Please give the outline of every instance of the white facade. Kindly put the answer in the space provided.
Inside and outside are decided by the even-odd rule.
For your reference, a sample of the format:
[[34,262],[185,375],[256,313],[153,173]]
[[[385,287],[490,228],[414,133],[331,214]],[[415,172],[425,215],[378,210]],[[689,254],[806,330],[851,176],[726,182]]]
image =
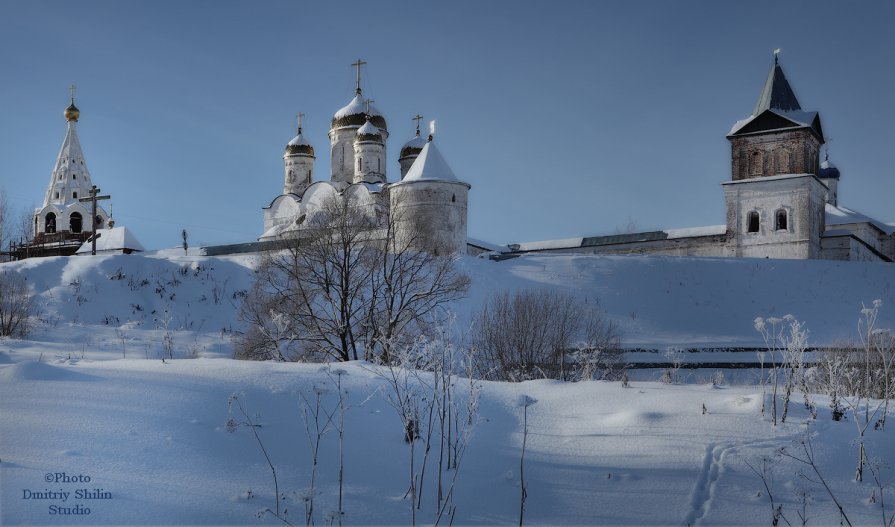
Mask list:
[[83,153],[77,132],[77,127],[80,111],[75,107],[73,97],[71,103],[64,113],[67,123],[66,135],[54,166],[41,208],[35,210],[33,218],[34,239],[65,237],[69,235],[78,235],[92,231],[91,221],[95,221],[97,229],[106,228],[109,216],[101,206],[97,206],[96,218],[92,218],[92,207],[90,203],[81,203],[79,199],[88,197],[93,184]]
[[[330,180],[313,182],[313,147],[299,134],[288,146],[284,159],[285,181],[283,194],[273,199],[269,206],[264,208],[264,231],[259,240],[273,240],[294,235],[308,224],[308,220],[328,200],[336,197],[348,200],[353,207],[366,211],[384,227],[389,218],[393,219],[397,238],[418,240],[414,247],[442,254],[466,251],[468,184],[457,179],[431,141],[426,143],[418,135],[402,147],[400,160],[402,181],[389,183],[387,177],[387,126],[384,116],[362,97],[358,82],[355,98],[333,115],[330,133]],[[307,174],[307,179],[289,179],[297,174]],[[295,152],[289,153],[292,142]]]

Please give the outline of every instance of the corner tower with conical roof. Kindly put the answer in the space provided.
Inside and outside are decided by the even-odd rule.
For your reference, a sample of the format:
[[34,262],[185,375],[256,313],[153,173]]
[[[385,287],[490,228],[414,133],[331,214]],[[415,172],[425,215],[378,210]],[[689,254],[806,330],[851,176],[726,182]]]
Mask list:
[[[357,131],[369,121],[374,126],[378,129],[382,139],[382,160],[387,159],[385,144],[388,137],[387,125],[384,117],[375,107],[363,98],[360,80],[360,69],[366,62],[359,60],[352,65],[357,68],[355,96],[349,103],[334,114],[329,133],[331,148],[331,181],[351,184],[355,178],[355,152],[354,143],[357,138]],[[385,167],[381,166],[382,180],[385,181]]]
[[[106,228],[108,214],[98,205],[96,217],[92,218],[92,211],[78,200],[88,196],[93,183],[83,153],[76,128],[81,113],[74,103],[74,87],[72,87],[71,102],[64,112],[64,116],[67,122],[67,131],[53,169],[42,207],[36,211],[33,218],[34,242],[38,244],[54,243],[60,245],[74,244],[74,251],[92,230],[91,221],[95,222],[97,229]],[[67,254],[64,250],[59,254]]]
[[467,211],[468,193],[471,186],[457,178],[434,143],[434,129],[419,154],[402,180],[388,186],[391,220],[394,227],[396,240],[403,245],[442,255],[466,252],[467,240]]
[[731,144],[731,181],[723,183],[727,213],[728,250],[731,256],[744,257],[788,258],[808,259],[821,257],[821,236],[825,229],[824,207],[830,190],[818,177],[820,148],[824,141],[819,114],[802,110],[793,90],[786,78],[775,51],[774,61],[751,116],[734,124],[727,137]]

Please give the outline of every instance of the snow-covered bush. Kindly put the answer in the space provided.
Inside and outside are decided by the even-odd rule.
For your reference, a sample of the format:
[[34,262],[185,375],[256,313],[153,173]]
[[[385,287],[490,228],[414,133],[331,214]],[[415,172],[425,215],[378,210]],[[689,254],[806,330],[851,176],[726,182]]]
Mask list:
[[616,325],[599,309],[581,302],[574,296],[547,290],[525,290],[514,294],[498,293],[489,298],[476,316],[471,334],[473,347],[478,355],[478,376],[487,379],[517,382],[537,378],[553,378],[565,380],[580,380],[610,377],[620,375],[619,332]]

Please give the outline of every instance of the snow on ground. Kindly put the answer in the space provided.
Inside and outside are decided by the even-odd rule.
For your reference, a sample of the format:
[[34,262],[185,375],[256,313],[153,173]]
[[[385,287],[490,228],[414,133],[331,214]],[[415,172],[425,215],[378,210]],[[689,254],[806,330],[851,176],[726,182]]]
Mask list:
[[[293,521],[301,524],[303,505],[294,496],[308,487],[310,462],[298,394],[328,382],[319,365],[238,362],[226,359],[176,360],[172,362],[130,360],[22,362],[0,366],[0,397],[5,424],[0,431],[3,452],[0,473],[3,524],[273,524],[273,519],[257,520],[256,510],[273,506],[273,486],[269,469],[249,430],[226,431],[228,395],[239,391],[262,427],[259,431],[277,471]],[[525,517],[532,524],[769,524],[770,508],[760,479],[747,467],[804,436],[805,409],[796,406],[789,422],[776,428],[760,415],[761,390],[757,387],[714,388],[710,386],[633,383],[629,389],[610,382],[561,383],[537,380],[519,384],[483,383],[479,418],[456,482],[457,524],[505,524],[518,522],[522,413],[516,402],[522,393],[538,399],[530,409],[525,471],[528,490]],[[351,524],[409,524],[406,444],[399,419],[384,398],[388,390],[367,364],[345,365],[349,407],[346,415],[345,522]],[[867,501],[875,487],[851,482],[854,467],[853,424],[831,422],[828,411],[821,407],[820,417],[810,425],[821,466],[854,524],[875,522],[880,509]],[[822,487],[800,480],[796,463],[773,460],[772,491],[794,517],[800,487],[810,492],[812,524],[837,523],[835,509]],[[324,437],[319,473],[318,522],[335,507],[338,443],[334,433]],[[111,493],[106,500],[24,500],[25,493],[85,489]],[[895,449],[888,432],[871,432],[871,455],[892,458]],[[89,516],[50,515],[49,506],[73,507],[78,503],[92,510]],[[56,473],[90,477],[89,483],[59,482]],[[419,513],[421,522],[433,521],[431,502]],[[329,390],[327,404],[333,404],[334,390]]]
[[[334,392],[320,365],[230,361],[230,332],[240,328],[237,318],[240,297],[251,285],[255,256],[212,258],[169,251],[157,254],[37,259],[0,265],[2,269],[25,273],[39,296],[40,320],[29,339],[0,341],[0,524],[277,524],[272,518],[257,519],[255,512],[274,503],[270,471],[249,429],[227,432],[227,396],[239,392],[263,427],[258,430],[275,466],[293,523],[301,523],[310,465],[299,395],[327,385],[326,401],[332,405]],[[875,486],[852,481],[856,456],[854,423],[831,421],[826,399],[819,398],[819,419],[810,422],[803,407],[796,405],[788,422],[774,428],[762,414],[760,386],[669,385],[636,381],[627,390],[618,383],[533,381],[519,384],[482,383],[480,411],[456,484],[456,524],[518,523],[522,426],[521,394],[538,399],[530,408],[525,470],[528,491],[525,520],[536,524],[769,524],[771,508],[761,481],[749,467],[771,457],[770,488],[792,522],[798,522],[799,492],[808,492],[810,524],[836,524],[839,520],[831,501],[821,487],[798,476],[807,469],[773,454],[779,447],[797,448],[808,420],[820,467],[854,524],[878,523],[879,505],[870,502]],[[812,345],[853,333],[861,302],[883,299],[882,326],[894,326],[893,270],[889,264],[642,257],[527,256],[500,262],[465,257],[460,264],[474,279],[469,298],[455,305],[460,330],[490,292],[535,287],[555,288],[597,301],[622,327],[629,345],[757,345],[753,317],[792,313],[809,325]],[[387,401],[387,386],[368,363],[349,363],[347,373],[345,524],[409,524],[407,449],[399,419]],[[338,438],[331,433],[322,440],[317,524],[335,507]],[[890,432],[870,431],[870,456],[895,460]],[[163,332],[175,335],[175,361],[160,362]],[[428,480],[419,522],[432,522],[432,481]],[[91,515],[50,515],[50,506],[72,508],[90,507]],[[108,492],[111,499],[74,500],[75,490]],[[71,492],[67,501],[25,498],[49,492]],[[89,475],[90,482],[59,481]]]

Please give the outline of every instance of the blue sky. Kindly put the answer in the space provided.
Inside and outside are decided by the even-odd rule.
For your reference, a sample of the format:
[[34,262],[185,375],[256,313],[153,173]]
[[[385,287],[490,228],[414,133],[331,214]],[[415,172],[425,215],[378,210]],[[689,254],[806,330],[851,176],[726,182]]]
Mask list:
[[295,113],[305,113],[304,132],[318,153],[314,179],[328,179],[328,130],[332,114],[352,98],[354,85],[353,61],[364,58],[362,88],[389,121],[389,180],[398,179],[397,152],[413,134],[415,113],[438,121],[438,145],[457,175],[470,183],[469,235],[499,243],[611,233],[633,222],[642,230],[722,224],[725,220],[721,182],[730,178],[729,144],[724,136],[736,120],[748,117],[773,62],[772,49],[782,48],[781,64],[804,110],[819,110],[833,161],[842,171],[839,203],[885,221],[895,221],[895,182],[890,153],[895,142],[895,40],[893,3],[788,2],[463,2],[152,1],[4,2],[0,6],[0,94],[5,112],[0,122],[3,167],[0,183],[17,206],[40,205],[66,127],[61,113],[68,103],[68,86],[76,83],[80,138],[94,183],[113,197],[114,216],[151,249],[176,246],[185,227],[194,246],[254,240],[262,231],[262,210],[282,189],[282,152],[295,131]]

